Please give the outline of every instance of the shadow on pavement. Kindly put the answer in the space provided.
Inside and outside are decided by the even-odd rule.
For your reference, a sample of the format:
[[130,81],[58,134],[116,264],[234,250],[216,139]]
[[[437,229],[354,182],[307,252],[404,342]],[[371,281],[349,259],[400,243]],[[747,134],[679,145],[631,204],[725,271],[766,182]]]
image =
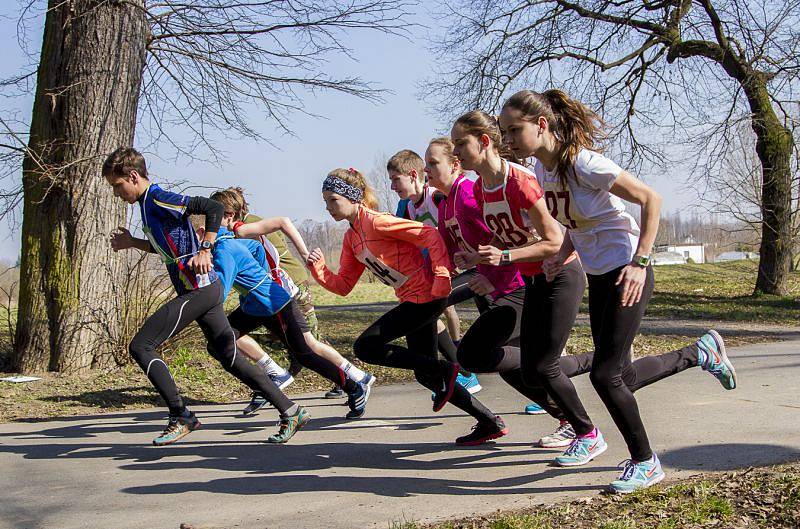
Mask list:
[[[563,491],[600,490],[597,486],[568,486],[524,487],[529,484],[576,471],[550,467],[538,473],[518,471],[516,476],[492,481],[443,479],[436,477],[437,472],[456,468],[469,469],[479,476],[482,470],[549,464],[555,451],[528,448],[529,443],[498,443],[470,448],[455,447],[451,442],[411,443],[397,445],[367,442],[271,445],[249,441],[198,443],[188,439],[163,449],[141,444],[86,443],[82,442],[1,446],[0,453],[19,454],[26,459],[104,459],[124,462],[116,468],[125,471],[215,470],[236,473],[235,477],[196,482],[164,483],[126,488],[121,491],[132,494],[178,494],[191,491],[204,491],[231,494],[274,494],[303,491],[364,492],[382,496],[403,497],[418,494],[457,494],[461,495],[528,494]],[[376,470],[371,476],[346,476],[348,468]],[[612,467],[580,468],[580,472],[613,472]],[[319,472],[341,469],[339,476],[319,476]],[[417,474],[387,477],[386,470]],[[305,429],[298,436],[307,435]],[[514,448],[512,453],[503,448]],[[137,428],[151,426],[133,425]]]
[[664,451],[658,455],[664,465],[681,470],[727,471],[747,468],[753,466],[762,466],[800,460],[800,450],[786,446],[766,444],[736,443],[726,443],[722,444],[707,444]]

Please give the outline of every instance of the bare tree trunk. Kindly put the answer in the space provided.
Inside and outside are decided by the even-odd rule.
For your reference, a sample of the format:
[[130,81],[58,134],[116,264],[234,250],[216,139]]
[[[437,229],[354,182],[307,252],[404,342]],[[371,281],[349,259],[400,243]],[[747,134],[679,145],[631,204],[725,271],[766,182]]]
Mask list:
[[752,111],[752,126],[756,136],[756,151],[762,166],[762,190],[761,194],[762,234],[760,248],[760,263],[754,294],[763,293],[784,295],[788,293],[788,278],[791,266],[792,253],[791,182],[791,159],[793,148],[793,138],[791,132],[781,124],[772,106],[765,81],[754,74],[743,83]]
[[118,332],[119,317],[111,295],[111,282],[120,282],[121,262],[110,250],[107,233],[124,221],[125,208],[113,196],[99,171],[105,155],[120,145],[132,145],[148,35],[143,1],[50,0],[47,12],[27,156],[23,164],[24,207],[22,233],[21,282],[14,362],[16,369],[27,372],[50,370],[77,372],[107,362],[111,340]]

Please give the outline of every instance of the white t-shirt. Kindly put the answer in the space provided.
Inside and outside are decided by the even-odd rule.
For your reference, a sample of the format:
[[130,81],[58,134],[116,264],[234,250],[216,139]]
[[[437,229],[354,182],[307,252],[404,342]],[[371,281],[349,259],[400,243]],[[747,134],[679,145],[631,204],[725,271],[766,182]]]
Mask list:
[[438,206],[434,199],[434,194],[437,190],[427,184],[423,189],[422,197],[417,206],[412,199],[407,203],[408,218],[412,219],[434,228],[438,226]]
[[584,149],[577,154],[573,167],[568,173],[568,189],[563,189],[558,176],[555,172],[547,171],[540,161],[535,161],[534,172],[544,191],[546,203],[551,215],[569,229],[571,239],[587,274],[600,275],[631,262],[638,245],[640,230],[634,218],[626,212],[624,202],[609,191],[622,170],[616,163],[599,153]]

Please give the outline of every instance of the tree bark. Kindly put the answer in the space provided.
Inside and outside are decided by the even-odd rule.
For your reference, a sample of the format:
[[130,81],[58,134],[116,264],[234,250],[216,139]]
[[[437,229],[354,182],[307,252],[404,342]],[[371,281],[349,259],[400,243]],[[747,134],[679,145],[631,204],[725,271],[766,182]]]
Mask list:
[[794,144],[792,133],[780,121],[773,108],[764,78],[756,74],[752,74],[742,83],[752,111],[751,123],[756,136],[756,152],[762,166],[761,211],[762,234],[760,248],[760,264],[754,294],[764,293],[782,295],[788,294],[788,279],[792,263],[792,214],[791,204],[792,188],[791,160]]
[[121,282],[122,260],[112,254],[107,234],[125,220],[125,206],[114,197],[99,170],[106,155],[120,145],[132,145],[149,31],[143,8],[144,1],[50,0],[47,12],[27,154],[23,163],[24,204],[22,234],[21,280],[14,360],[15,368],[23,373],[50,370],[76,373],[107,362],[119,332],[118,302],[112,294],[113,284]]

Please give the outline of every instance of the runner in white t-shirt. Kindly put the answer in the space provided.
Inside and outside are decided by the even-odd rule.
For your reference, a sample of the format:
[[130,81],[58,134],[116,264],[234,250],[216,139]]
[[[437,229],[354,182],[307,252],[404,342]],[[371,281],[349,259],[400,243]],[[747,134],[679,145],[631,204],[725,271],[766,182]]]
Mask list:
[[[560,90],[548,90],[542,94],[525,90],[515,94],[505,102],[499,119],[505,141],[518,158],[535,157],[534,174],[541,184],[550,213],[568,229],[560,255],[565,256],[577,251],[588,277],[590,322],[596,349],[590,379],[623,435],[631,455],[619,479],[610,484],[612,492],[626,493],[655,484],[665,477],[660,462],[652,450],[631,388],[662,379],[690,367],[699,366],[713,374],[727,390],[736,387],[735,372],[725,353],[724,343],[718,333],[711,331],[689,348],[631,362],[628,351],[638,330],[654,286],[650,254],[658,226],[661,198],[655,191],[594,149],[595,144],[603,135],[603,123],[598,115]],[[598,444],[595,438],[582,435],[590,423],[575,425],[579,435],[564,455],[577,459],[589,457]],[[641,206],[642,227],[627,213],[621,198]],[[544,268],[550,277],[561,268],[561,259],[556,259]]]

